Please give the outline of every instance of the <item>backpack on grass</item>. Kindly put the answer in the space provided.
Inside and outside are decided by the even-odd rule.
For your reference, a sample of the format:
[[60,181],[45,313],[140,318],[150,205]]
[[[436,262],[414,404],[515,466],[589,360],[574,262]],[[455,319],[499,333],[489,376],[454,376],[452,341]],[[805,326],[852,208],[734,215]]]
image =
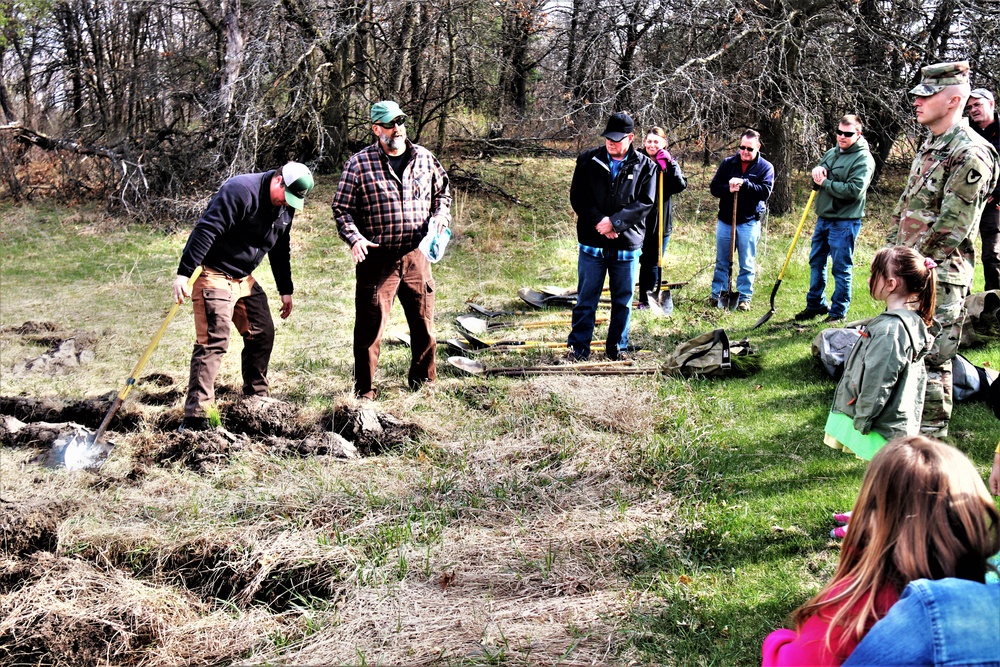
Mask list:
[[747,375],[758,367],[757,353],[747,339],[731,344],[724,329],[716,329],[679,344],[671,355],[667,357],[662,367],[663,373],[688,377],[737,377]]

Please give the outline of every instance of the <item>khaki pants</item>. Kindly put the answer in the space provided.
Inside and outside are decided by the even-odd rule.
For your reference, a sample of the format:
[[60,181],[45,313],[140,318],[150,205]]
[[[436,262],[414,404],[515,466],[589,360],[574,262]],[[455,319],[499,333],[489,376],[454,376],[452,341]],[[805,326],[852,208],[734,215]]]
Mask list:
[[953,404],[952,361],[958,352],[964,318],[964,300],[968,290],[965,286],[939,282],[936,294],[936,306],[932,331],[935,337],[932,349],[925,359],[927,379],[921,425],[921,434],[940,438],[947,435]]
[[193,286],[192,296],[196,333],[196,341],[191,360],[189,386],[184,411],[185,417],[204,417],[206,408],[214,402],[214,382],[229,344],[231,325],[235,326],[244,339],[242,361],[243,393],[247,395],[268,395],[268,385],[266,375],[274,339],[274,328],[265,293],[252,276],[235,279],[206,267]]
[[429,260],[417,249],[398,257],[373,249],[365,260],[356,265],[357,280],[355,301],[356,313],[353,348],[355,360],[354,392],[358,397],[375,398],[373,381],[380,353],[381,341],[393,302],[398,297],[409,326],[412,357],[408,375],[408,384],[412,389],[436,379],[436,341],[433,334],[434,284]]

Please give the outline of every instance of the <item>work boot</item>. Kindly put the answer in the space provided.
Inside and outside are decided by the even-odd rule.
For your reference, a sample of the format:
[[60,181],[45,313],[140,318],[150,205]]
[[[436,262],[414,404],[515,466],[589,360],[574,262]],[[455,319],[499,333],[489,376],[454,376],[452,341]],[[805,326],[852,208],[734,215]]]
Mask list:
[[845,318],[842,316],[829,315],[822,321],[825,323],[834,323],[843,322]]
[[740,311],[751,311],[751,301],[743,301],[739,302],[736,309]]
[[186,431],[206,431],[211,429],[212,427],[210,420],[206,417],[184,417],[180,426],[178,427],[177,432],[182,433]]
[[817,308],[810,308],[808,307],[794,316],[795,321],[804,321],[813,319],[819,316],[826,315],[829,311],[828,307],[824,306]]

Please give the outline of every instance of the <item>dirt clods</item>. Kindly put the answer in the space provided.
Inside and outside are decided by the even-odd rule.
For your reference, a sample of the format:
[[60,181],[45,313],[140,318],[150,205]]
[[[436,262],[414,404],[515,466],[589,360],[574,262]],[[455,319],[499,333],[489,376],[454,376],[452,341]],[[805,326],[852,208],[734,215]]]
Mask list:
[[206,431],[196,431],[170,432],[163,434],[149,434],[141,436],[137,443],[135,456],[140,463],[162,466],[179,465],[205,474],[227,462],[229,458],[250,445],[250,440],[223,429],[213,429]]
[[19,362],[12,369],[13,375],[22,375],[32,373],[43,373],[49,375],[58,375],[66,373],[79,366],[91,363],[96,356],[91,349],[78,349],[78,342],[73,338],[61,342],[45,353],[37,357]]
[[0,556],[8,558],[21,558],[38,551],[55,551],[58,542],[57,531],[59,524],[66,516],[71,508],[69,503],[36,499],[22,502],[10,502],[0,499]]
[[315,427],[300,423],[298,408],[290,403],[266,396],[246,396],[227,404],[220,406],[225,426],[232,431],[253,436],[277,436],[295,438],[301,438]]
[[376,455],[384,452],[397,450],[409,442],[415,439],[421,430],[416,424],[405,422],[388,413],[379,411],[366,406],[342,405],[335,409],[328,429],[354,443],[360,453],[365,456]]
[[[73,422],[95,430],[99,426],[115,399],[115,392],[100,396],[72,401],[54,398],[10,397],[0,396],[0,414],[12,416],[27,423],[42,421],[51,422]],[[126,403],[119,408],[109,426],[111,430],[133,429],[140,421],[141,415]]]

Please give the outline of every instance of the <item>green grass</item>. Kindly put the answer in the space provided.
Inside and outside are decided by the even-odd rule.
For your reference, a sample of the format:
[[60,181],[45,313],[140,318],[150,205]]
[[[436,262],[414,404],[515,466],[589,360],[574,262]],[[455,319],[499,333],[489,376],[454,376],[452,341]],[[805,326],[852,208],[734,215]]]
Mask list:
[[[447,592],[461,597],[463,580],[474,595],[502,600],[556,600],[583,585],[631,601],[586,618],[550,621],[562,627],[561,642],[534,637],[509,620],[483,632],[478,653],[447,648],[456,628],[435,635],[446,661],[456,664],[523,664],[545,657],[679,665],[758,665],[761,641],[832,574],[840,545],[828,538],[831,512],[851,507],[866,465],[822,445],[822,430],[835,384],[812,358],[810,344],[822,325],[797,326],[790,318],[804,306],[811,217],[777,295],[777,313],[761,330],[747,331],[763,312],[801,211],[769,219],[752,313],[706,308],[711,269],[674,293],[677,310],[669,320],[638,312],[633,319],[633,341],[660,353],[709,328],[725,327],[733,339],[747,335],[760,352],[762,370],[748,377],[722,380],[634,379],[569,383],[460,376],[439,359],[439,388],[410,394],[404,387],[409,350],[386,342],[380,364],[381,407],[425,426],[427,433],[404,451],[343,467],[242,455],[208,477],[166,469],[137,486],[120,478],[100,489],[39,471],[53,495],[86,494],[93,507],[76,529],[171,525],[182,536],[226,527],[319,532],[314,541],[353,553],[347,605],[374,590],[390,598],[418,589],[440,590],[442,573],[460,572]],[[185,237],[106,221],[97,212],[0,204],[0,239],[6,250],[0,278],[0,327],[40,319],[100,336],[93,365],[62,377],[16,377],[7,372],[15,362],[45,349],[0,333],[0,394],[80,396],[117,390],[170,305],[170,284]],[[452,319],[470,298],[493,307],[518,308],[517,287],[576,283],[575,230],[567,195],[573,160],[517,159],[465,165],[529,203],[527,208],[461,191],[454,196],[455,236],[444,261],[435,266],[439,338],[452,335]],[[278,327],[270,375],[276,396],[313,410],[350,400],[353,267],[327,207],[336,181],[326,176],[293,227],[294,313]],[[700,166],[688,162],[689,190],[678,197],[675,229],[666,260],[666,278],[683,281],[714,259],[715,204]],[[305,601],[302,627],[271,632],[253,654],[262,661],[286,659],[350,621],[348,612]],[[872,199],[857,253],[852,318],[870,317],[880,310],[866,292],[867,266],[883,235],[894,198],[892,187]],[[984,406],[960,404],[955,408],[950,437],[986,475],[999,429]],[[145,371],[170,373],[183,388],[193,328],[189,309],[182,309]],[[387,653],[387,645],[358,633],[354,653],[333,653],[327,658],[375,664],[403,655],[428,656],[404,618],[383,619],[411,654]],[[239,341],[234,339],[219,384],[239,384]],[[977,364],[996,363],[1000,342],[963,352]],[[34,491],[7,476],[0,478],[0,496],[29,497]],[[277,296],[266,265],[255,273],[276,306]],[[534,333],[558,341],[567,333],[557,328]],[[554,358],[551,351],[523,355],[530,362]],[[398,306],[389,329],[406,329]],[[807,198],[799,178],[799,207]],[[614,629],[608,640],[600,624]]]

